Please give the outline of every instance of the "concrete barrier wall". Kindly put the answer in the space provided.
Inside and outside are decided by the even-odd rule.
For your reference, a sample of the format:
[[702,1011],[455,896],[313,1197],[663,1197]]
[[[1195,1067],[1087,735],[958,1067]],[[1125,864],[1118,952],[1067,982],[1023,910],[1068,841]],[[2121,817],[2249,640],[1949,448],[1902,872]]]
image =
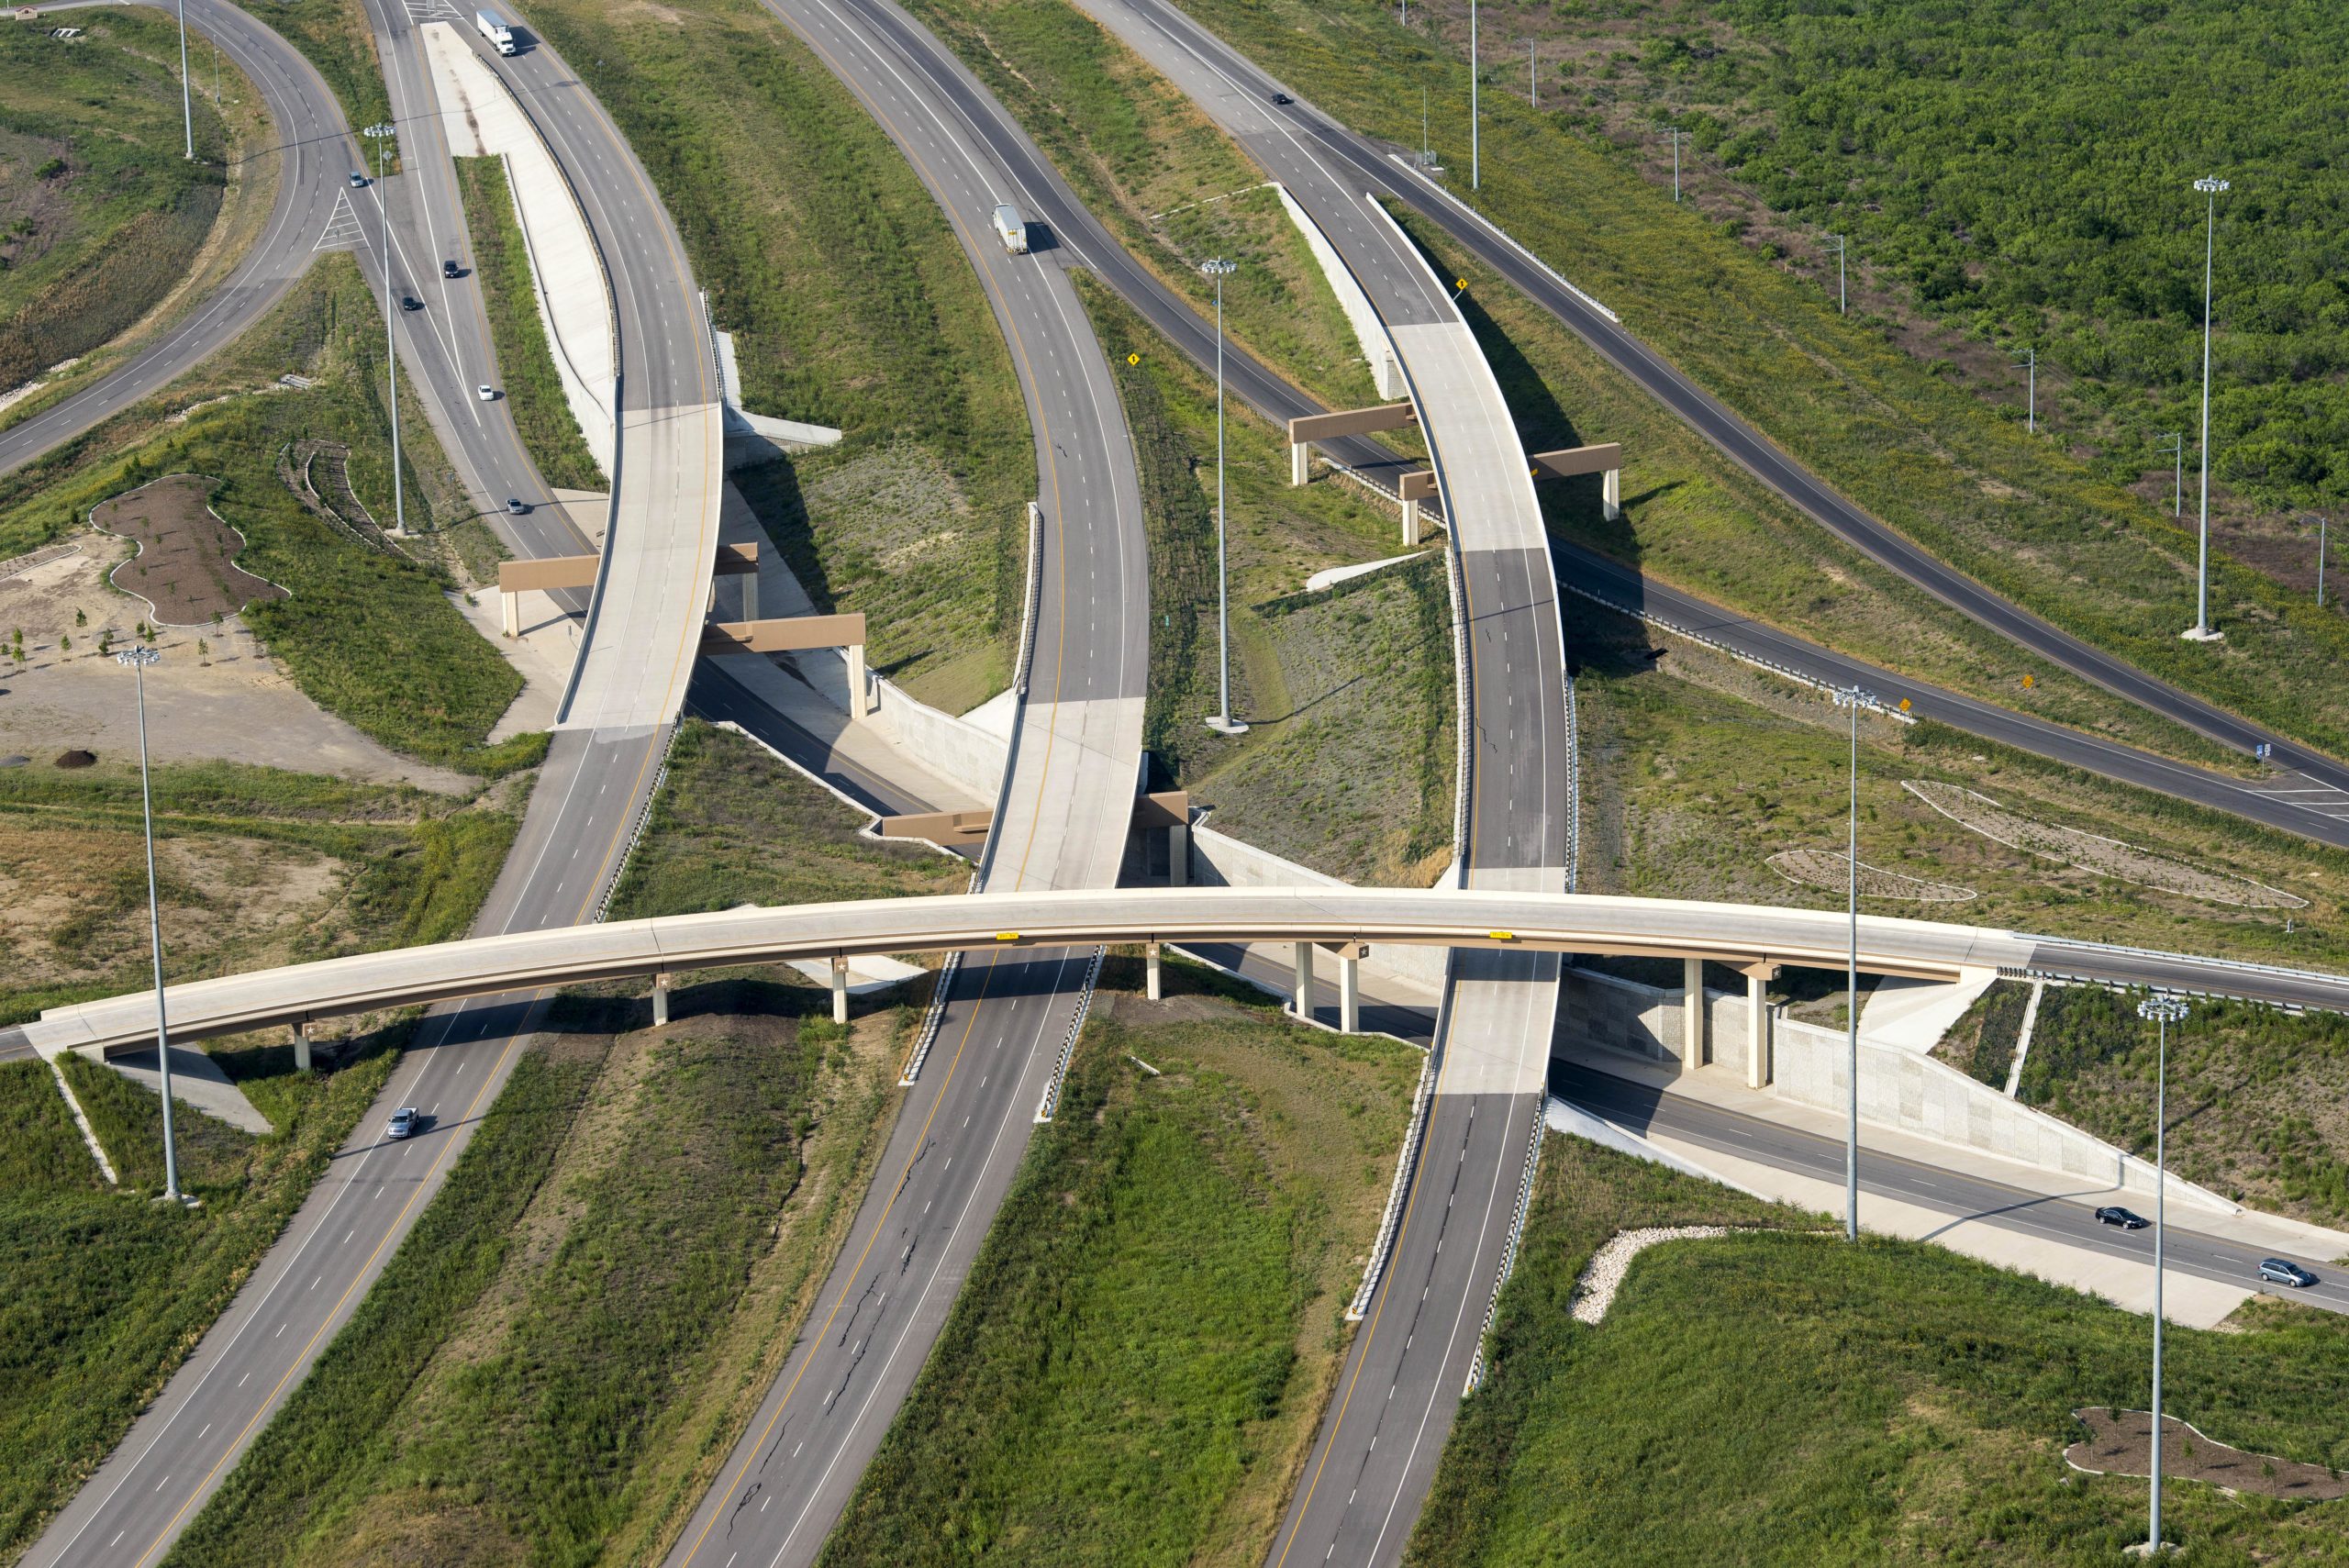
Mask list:
[[1379,396],[1396,400],[1408,395],[1408,390],[1384,325],[1356,279],[1344,265],[1322,232],[1281,183],[1275,186],[1290,218],[1307,242],[1343,310],[1370,366]]
[[[1193,885],[1250,887],[1344,886],[1345,883],[1203,826],[1195,828],[1190,835],[1189,880]],[[1431,990],[1442,990],[1448,949],[1393,944],[1372,947],[1364,961],[1365,970],[1396,977]]]
[[875,714],[905,747],[931,769],[971,790],[986,802],[996,799],[1009,755],[1007,740],[961,718],[920,702],[893,683],[882,678],[875,681],[878,700]]

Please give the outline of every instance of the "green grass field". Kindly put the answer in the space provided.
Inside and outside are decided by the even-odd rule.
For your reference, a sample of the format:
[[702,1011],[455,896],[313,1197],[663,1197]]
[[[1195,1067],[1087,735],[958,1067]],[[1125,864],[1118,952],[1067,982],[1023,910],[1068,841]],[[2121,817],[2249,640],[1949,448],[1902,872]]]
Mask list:
[[162,17],[136,8],[82,18],[83,37],[61,42],[40,28],[17,25],[0,30],[0,393],[13,389],[56,363],[87,353],[134,324],[185,278],[222,208],[228,131],[208,102],[194,103],[197,159],[185,161],[178,106],[177,34]]
[[101,1461],[231,1297],[308,1192],[389,1073],[405,1025],[364,1040],[335,1073],[309,1078],[294,1073],[286,1049],[216,1041],[213,1054],[273,1118],[276,1135],[257,1140],[184,1108],[175,1117],[184,1183],[205,1202],[200,1209],[173,1212],[142,1199],[161,1186],[161,1100],[106,1069],[73,1058],[68,1071],[129,1193],[106,1191],[44,1066],[30,1062],[0,1067],[0,1106],[12,1145],[0,1168],[0,1557],[13,1562]]
[[[236,0],[295,45],[318,72],[336,98],[349,125],[354,128],[394,121],[366,8],[362,0]],[[398,143],[395,138],[384,148],[387,172],[398,169]]]
[[1386,1040],[1334,1037],[1280,1023],[1264,1000],[1207,1000],[1223,983],[1174,969],[1167,1004],[1104,993],[1078,1046],[1056,1120],[1040,1130],[930,1361],[820,1560],[824,1564],[1241,1562],[1260,1560],[1307,1451],[1348,1340],[1341,1318],[1378,1220],[1419,1062],[1417,1053]]
[[[352,486],[376,517],[390,519],[391,489],[375,307],[348,255],[323,256],[294,293],[227,353],[147,402],[0,480],[0,556],[23,551],[77,528],[94,504],[167,473],[198,472],[220,480],[210,505],[249,540],[239,564],[290,590],[290,597],[252,605],[244,619],[311,699],[391,749],[443,764],[493,775],[537,762],[545,738],[524,735],[492,748],[485,738],[521,688],[521,678],[442,595],[452,584],[434,558],[394,557],[351,541],[304,509],[274,473],[281,448],[302,436],[348,442]],[[427,479],[447,467],[428,426],[411,411],[404,420],[411,526],[432,527]],[[309,391],[258,390],[286,371],[300,371],[319,384]],[[184,423],[168,422],[168,410],[193,408]]]
[[609,485],[591,453],[566,397],[539,311],[526,240],[516,214],[502,159],[466,156],[455,160],[484,307],[490,321],[506,397],[524,444],[546,482],[555,488],[603,491]]
[[[519,828],[520,799],[461,804],[420,791],[222,763],[159,765],[153,772],[161,902],[170,978],[176,983],[240,969],[449,940],[469,928]],[[70,773],[28,768],[0,772],[0,873],[26,890],[0,952],[0,1024],[22,1021],[49,1007],[146,986],[149,959],[138,773],[115,768]]]
[[[1596,1247],[1620,1228],[1771,1218],[1758,1203],[1554,1134],[1548,1138],[1524,1243],[1493,1329],[1493,1372],[1462,1409],[1407,1561],[1439,1566],[1702,1562],[2108,1564],[2145,1530],[2146,1482],[2069,1471],[2061,1451],[2085,1433],[2069,1412],[2091,1405],[2145,1406],[2151,1324],[2081,1295],[1923,1244],[1763,1232],[1671,1243],[1642,1252],[1601,1325],[1569,1318],[1573,1280]],[[2337,1316],[2263,1301],[2239,1312],[2231,1333],[2172,1328],[2165,1336],[2165,1410],[2225,1443],[2335,1467],[2349,1461],[2349,1428],[2332,1392],[2349,1373],[2349,1325]],[[2294,1505],[2174,1479],[2165,1491],[2166,1532],[2199,1563],[2349,1561],[2348,1503]],[[1817,1223],[1781,1208],[1776,1225]]]
[[[1837,316],[1832,298],[1683,209],[1614,156],[1503,91],[1484,95],[1483,183],[1475,204],[1562,272],[1615,309],[1632,330],[1839,490],[1933,553],[2074,633],[2279,732],[2349,755],[2349,695],[2332,673],[2349,652],[2349,623],[2247,568],[2221,560],[2214,565],[2212,614],[2229,635],[2218,647],[2182,642],[2176,634],[2194,619],[2190,539],[2169,517],[2067,450],[1935,374],[1871,323]],[[1191,0],[1186,7],[1337,116],[1401,146],[1419,142],[1416,86],[1429,85],[1434,145],[1456,172],[1465,165],[1466,68],[1375,6],[1311,6],[1299,0]],[[1646,489],[1633,453],[1627,490]],[[1614,439],[1613,428],[1590,426],[1586,439]]]
[[1036,493],[1032,440],[1012,363],[976,275],[943,216],[904,158],[794,33],[751,0],[685,0],[673,7],[611,7],[585,0],[551,0],[529,17],[619,124],[677,224],[718,327],[734,333],[746,406],[755,412],[829,424],[847,432],[841,448],[740,477],[783,548],[807,551],[803,580],[820,607],[866,612],[871,662],[922,696],[961,709],[998,690],[1009,674],[1024,562],[1026,502]]

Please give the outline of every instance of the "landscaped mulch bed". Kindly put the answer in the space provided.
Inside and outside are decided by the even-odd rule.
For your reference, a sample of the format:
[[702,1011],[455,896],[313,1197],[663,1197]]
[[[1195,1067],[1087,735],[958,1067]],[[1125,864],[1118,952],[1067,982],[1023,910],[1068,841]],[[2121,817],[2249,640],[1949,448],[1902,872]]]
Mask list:
[[207,499],[217,482],[200,474],[169,475],[93,507],[90,519],[97,528],[136,540],[139,551],[108,575],[112,584],[148,602],[155,624],[192,628],[239,611],[250,601],[287,597],[285,590],[235,565],[235,558],[246,546],[242,536],[210,509]]
[[[2186,1422],[2165,1416],[2162,1456],[2164,1477],[2193,1478],[2243,1493],[2294,1499],[2333,1500],[2349,1495],[2349,1482],[2322,1465],[2294,1462],[2252,1453],[2214,1441]],[[2091,1473],[2144,1476],[2150,1473],[2150,1412],[2089,1407],[2074,1412],[2092,1435],[2066,1449],[2065,1459],[2076,1468]]]

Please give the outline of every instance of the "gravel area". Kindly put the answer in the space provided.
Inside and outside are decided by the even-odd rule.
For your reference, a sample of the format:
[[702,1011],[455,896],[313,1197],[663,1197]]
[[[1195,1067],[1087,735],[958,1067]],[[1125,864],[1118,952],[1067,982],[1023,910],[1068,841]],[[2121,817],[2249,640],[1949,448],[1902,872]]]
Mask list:
[[1729,1234],[1730,1228],[1717,1225],[1631,1229],[1619,1232],[1598,1250],[1578,1278],[1571,1313],[1575,1320],[1595,1325],[1602,1320],[1637,1253],[1651,1246],[1676,1240],[1715,1238]]

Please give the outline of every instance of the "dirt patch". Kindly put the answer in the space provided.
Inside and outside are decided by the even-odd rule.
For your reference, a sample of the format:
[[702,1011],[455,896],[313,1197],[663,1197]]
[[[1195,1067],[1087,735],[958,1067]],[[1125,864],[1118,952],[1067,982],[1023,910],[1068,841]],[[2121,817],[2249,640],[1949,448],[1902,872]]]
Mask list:
[[199,474],[170,475],[100,504],[90,513],[93,527],[136,541],[139,551],[109,576],[113,585],[148,602],[158,625],[198,627],[239,612],[249,602],[286,597],[286,591],[237,566],[234,559],[245,547],[243,537],[211,510],[207,500],[216,482]]
[[[1956,884],[1933,882],[1860,863],[1859,891],[1864,897],[1901,899],[1920,902],[1965,902],[1976,897],[1975,890]],[[1849,889],[1849,858],[1842,853],[1814,850],[1789,850],[1769,856],[1767,863],[1788,881],[1798,885],[1842,891]]]
[[[2288,1461],[2249,1452],[2216,1441],[2175,1417],[2164,1417],[2161,1458],[2165,1476],[2200,1480],[2232,1491],[2288,1499],[2333,1500],[2349,1496],[2349,1482],[2325,1466]],[[2092,1435],[2066,1449],[2065,1458],[2073,1467],[2088,1473],[2140,1476],[2150,1474],[2150,1412],[2089,1407],[2073,1412]]]
[[96,761],[95,756],[88,751],[74,749],[61,753],[54,761],[54,767],[66,770],[75,770],[94,766]]
[[1934,781],[1903,781],[1903,787],[1929,806],[1977,834],[2029,853],[2130,884],[2210,902],[2250,908],[2307,908],[2307,899],[2241,877],[2192,866],[2110,838],[2044,822],[2008,809],[1996,801],[1958,785]]

